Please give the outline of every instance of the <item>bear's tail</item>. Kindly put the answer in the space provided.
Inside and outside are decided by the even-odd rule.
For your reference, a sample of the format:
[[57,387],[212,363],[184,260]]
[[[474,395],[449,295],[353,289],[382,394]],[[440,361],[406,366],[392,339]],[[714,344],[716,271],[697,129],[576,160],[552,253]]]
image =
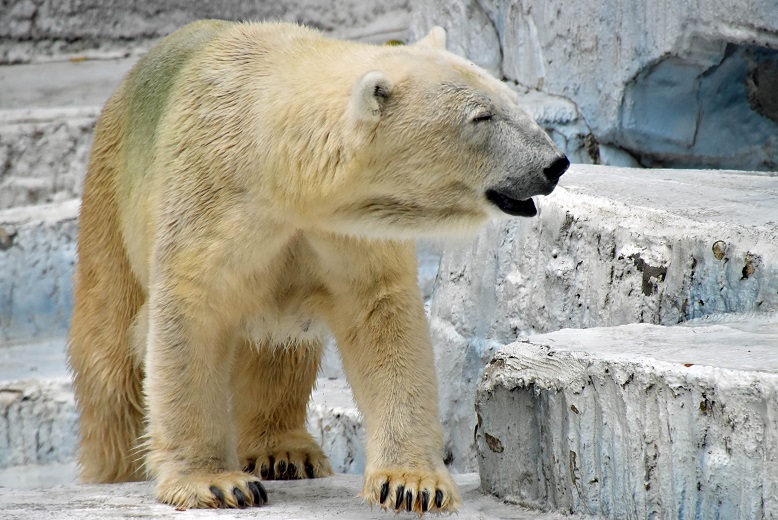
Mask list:
[[143,291],[131,269],[121,235],[116,190],[118,159],[122,138],[122,126],[108,103],[98,123],[83,192],[80,218],[74,304],[68,347],[69,363],[73,374],[77,407],[80,413],[79,467],[82,479],[87,482],[116,482],[145,479],[141,461],[144,409],[142,386],[143,376],[142,361],[132,352],[129,329],[145,297]]

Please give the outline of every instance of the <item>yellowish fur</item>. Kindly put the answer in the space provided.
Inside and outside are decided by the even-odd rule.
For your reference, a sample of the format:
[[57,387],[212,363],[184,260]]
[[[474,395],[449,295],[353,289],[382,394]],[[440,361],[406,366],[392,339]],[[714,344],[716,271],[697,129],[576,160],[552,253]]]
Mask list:
[[[82,202],[74,314],[69,349],[81,419],[79,460],[84,481],[119,482],[152,476],[160,501],[184,507],[237,507],[236,488],[254,505],[250,484],[263,478],[304,478],[331,475],[330,463],[304,428],[306,406],[318,369],[323,331],[332,330],[368,432],[364,498],[391,509],[408,507],[397,491],[402,487],[412,510],[455,511],[461,499],[443,461],[432,350],[416,279],[413,237],[473,231],[496,211],[484,191],[509,179],[527,196],[550,191],[540,171],[559,154],[545,134],[515,107],[515,94],[468,62],[443,50],[445,34],[438,28],[416,46],[384,47],[332,40],[304,27],[284,24],[236,24],[208,20],[186,26],[162,41],[133,69],[104,108],[96,132]],[[491,131],[467,118],[488,108],[503,118]],[[389,498],[380,500],[386,484]]]

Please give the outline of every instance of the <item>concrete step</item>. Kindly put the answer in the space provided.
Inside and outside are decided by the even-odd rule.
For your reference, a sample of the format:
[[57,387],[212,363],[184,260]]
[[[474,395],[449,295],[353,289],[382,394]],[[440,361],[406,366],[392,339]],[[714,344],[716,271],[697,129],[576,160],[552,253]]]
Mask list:
[[[419,518],[416,513],[402,513],[398,515],[375,508],[371,510],[357,495],[361,490],[362,478],[355,475],[337,475],[328,478],[300,481],[271,481],[264,483],[269,496],[269,503],[261,508],[252,508],[244,510],[180,510],[154,502],[151,483],[136,483],[112,485],[69,485],[47,489],[25,490],[0,488],[0,509],[5,520],[67,520],[147,518],[184,520],[217,517],[223,519],[258,517],[270,520],[323,520],[327,519],[350,520],[381,520],[397,518]],[[480,492],[478,476],[474,473],[454,477],[462,492],[463,504],[457,517],[468,520],[583,520],[582,516],[543,513],[508,504]]]
[[485,370],[476,398],[478,459],[483,488],[499,497],[541,509],[558,509],[618,519],[630,518],[729,519],[778,518],[778,313],[766,315],[709,317],[673,327],[639,324],[581,330],[570,329],[533,336],[500,350]]
[[584,328],[644,322],[667,326],[716,313],[761,313],[778,311],[778,178],[773,174],[728,171],[644,170],[574,164],[551,196],[539,198],[539,218],[505,220],[488,225],[470,244],[447,247],[441,264],[430,307],[432,339],[435,346],[448,457],[457,471],[475,471],[476,463],[472,432],[476,424],[472,410],[475,388],[483,367],[499,348],[526,334],[549,332],[565,328]]
[[28,341],[32,338],[47,338],[65,335],[69,323],[72,306],[72,282],[75,257],[79,200],[71,200],[36,206],[24,206],[0,211],[0,306],[0,344],[11,342]]
[[[75,482],[78,420],[70,377],[9,381],[0,381],[0,487],[29,488],[47,487]],[[310,402],[308,416],[308,430],[321,445],[336,472],[361,474],[365,468],[364,435],[361,417],[353,403],[350,389],[344,380],[319,379]],[[52,343],[41,343],[39,347],[52,347]]]
[[293,0],[285,2],[259,2],[244,0],[217,3],[204,0],[171,0],[161,4],[148,0],[138,0],[113,4],[97,2],[87,6],[66,4],[53,0],[18,1],[0,12],[0,63],[24,63],[32,61],[51,61],[67,56],[88,56],[123,55],[140,52],[162,37],[187,23],[201,19],[214,18],[230,20],[280,20],[302,23],[318,28],[330,34],[381,42],[391,39],[404,39],[410,22],[410,13],[407,0],[389,0],[378,3],[366,3],[359,0]]
[[[5,468],[0,480],[12,480],[11,476],[17,469],[20,475],[30,471],[36,475],[34,465],[65,464],[59,477],[49,476],[49,481],[60,483],[72,482],[74,474],[64,470],[75,460],[77,437],[77,417],[72,386],[66,363],[66,339],[62,337],[46,340],[0,344],[0,468]],[[362,473],[365,461],[362,420],[354,404],[350,388],[344,379],[320,377],[309,404],[308,429],[327,454],[335,471],[342,473]],[[324,357],[328,359],[337,356],[330,346]],[[330,365],[336,364],[338,360],[329,360]]]
[[[101,108],[121,79],[136,61],[137,57],[130,58],[58,62],[5,66],[0,66],[0,89],[4,93],[0,100],[0,209],[31,204],[38,204],[79,196],[87,162],[94,126]],[[41,80],[41,78],[56,78],[56,86]]]

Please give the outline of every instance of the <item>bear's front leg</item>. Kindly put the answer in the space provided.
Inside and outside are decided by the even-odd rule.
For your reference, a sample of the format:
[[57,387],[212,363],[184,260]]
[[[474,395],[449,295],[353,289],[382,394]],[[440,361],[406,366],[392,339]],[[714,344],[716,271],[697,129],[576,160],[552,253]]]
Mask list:
[[371,505],[375,503],[386,509],[414,511],[420,514],[428,511],[453,512],[459,507],[460,495],[442,459],[443,444],[438,412],[437,391],[432,348],[420,293],[417,283],[416,262],[413,243],[360,241],[341,238],[331,243],[318,242],[316,248],[325,265],[334,300],[329,313],[329,321],[337,339],[345,370],[367,428],[366,464],[363,496]]
[[[234,341],[230,323],[230,307],[209,291],[197,277],[176,277],[169,273],[161,272],[149,295],[150,324],[147,343],[145,392],[149,415],[147,469],[156,482],[156,496],[162,502],[185,508],[199,508],[260,506],[267,501],[267,495],[258,478],[240,471],[230,411],[229,380],[233,359]],[[235,396],[256,399],[262,396]]]

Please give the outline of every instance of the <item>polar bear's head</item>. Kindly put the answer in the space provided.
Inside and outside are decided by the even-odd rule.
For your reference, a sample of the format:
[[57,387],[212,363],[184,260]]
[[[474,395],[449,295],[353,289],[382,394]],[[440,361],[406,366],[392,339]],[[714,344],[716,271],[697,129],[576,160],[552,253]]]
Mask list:
[[530,217],[537,213],[532,196],[550,194],[570,163],[532,118],[517,106],[517,93],[472,63],[445,50],[445,32],[436,27],[427,37],[411,46],[386,48],[377,54],[369,69],[353,85],[348,116],[361,143],[355,154],[355,176],[361,180],[349,183],[354,190],[342,212],[361,230],[396,235],[414,235],[443,231],[456,232],[473,230],[492,214],[501,213]]

